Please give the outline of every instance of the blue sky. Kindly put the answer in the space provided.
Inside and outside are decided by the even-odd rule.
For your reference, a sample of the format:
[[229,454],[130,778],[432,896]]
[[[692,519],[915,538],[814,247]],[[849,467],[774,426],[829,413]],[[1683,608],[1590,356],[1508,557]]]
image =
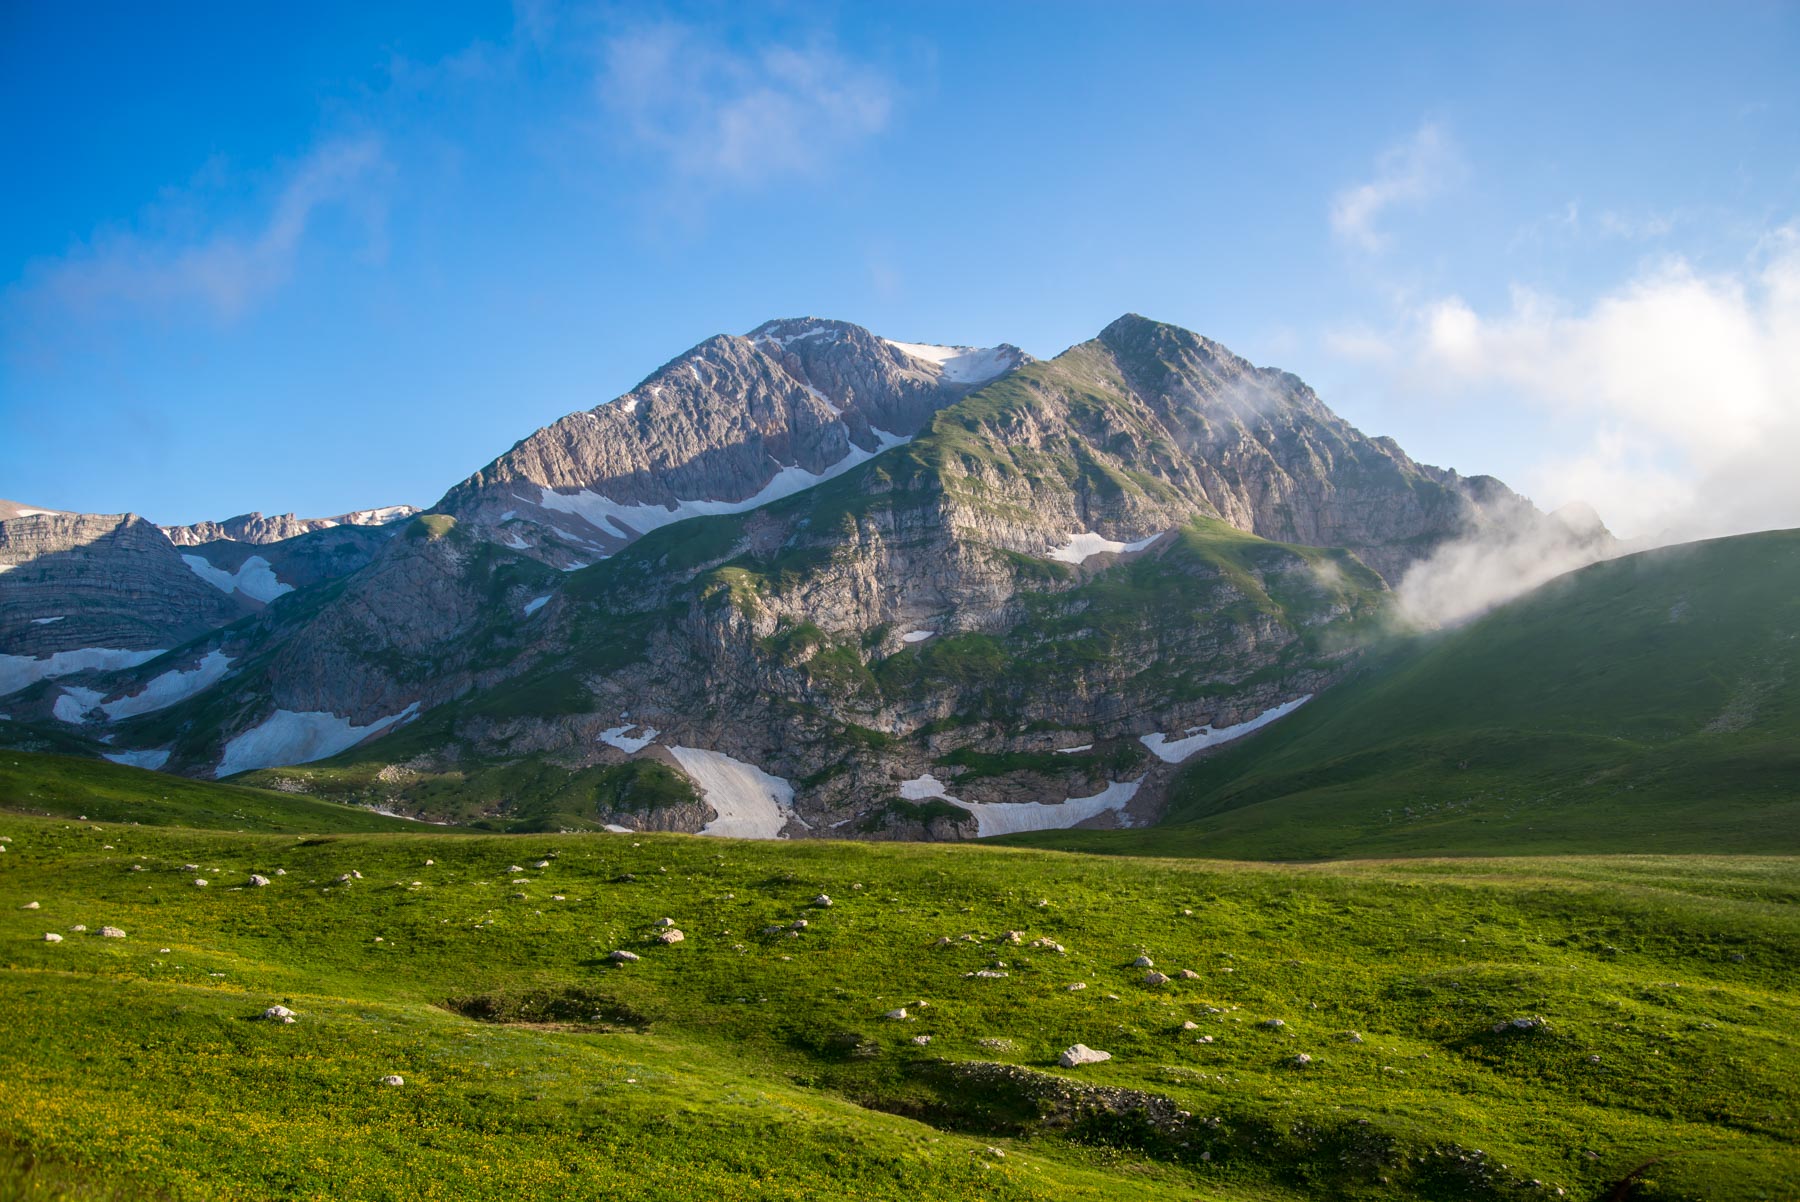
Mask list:
[[1546,506],[1585,497],[1624,533],[1800,525],[1800,487],[1787,480],[1800,437],[1800,9],[1792,5],[1423,5],[968,4],[370,5],[243,6],[16,3],[0,8],[0,157],[0,497],[182,522],[258,509],[319,514],[401,501],[424,505],[545,421],[608,400],[699,339],[789,314],[840,316],[902,340],[1018,344],[1050,356],[1128,310],[1179,323],[1304,377],[1341,414],[1431,463],[1499,475]]

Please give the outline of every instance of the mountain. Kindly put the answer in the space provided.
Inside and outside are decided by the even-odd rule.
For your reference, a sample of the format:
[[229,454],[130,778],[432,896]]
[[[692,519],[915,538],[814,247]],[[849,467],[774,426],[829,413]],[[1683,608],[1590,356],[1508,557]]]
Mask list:
[[12,715],[79,738],[113,740],[108,754],[198,775],[263,770],[260,782],[446,818],[764,834],[962,837],[1055,826],[1151,822],[1184,758],[1288,714],[1337,682],[1391,617],[1388,583],[1450,541],[1548,522],[1497,481],[1429,468],[1338,418],[1295,376],[1251,365],[1210,340],[1133,314],[1047,362],[1016,351],[896,343],[844,322],[794,318],[702,342],[617,400],[542,428],[384,539],[301,581],[279,548],[356,533],[348,526],[261,546],[212,542],[199,549],[222,576],[260,559],[294,594],[188,643],[176,658],[23,695]]
[[1168,824],[1152,831],[1056,837],[1058,845],[1105,851],[1284,859],[1352,856],[1659,852],[1800,853],[1800,531],[1777,531],[1676,546],[1623,557],[1575,571],[1463,627],[1402,643],[1366,660],[1346,682],[1274,728],[1196,765],[1175,785]]
[[293,513],[265,517],[261,512],[255,512],[226,519],[222,522],[206,521],[192,524],[161,527],[172,543],[178,546],[197,546],[222,540],[258,544],[276,543],[319,531],[344,526],[372,527],[385,526],[416,515],[420,510],[408,504],[354,511],[326,518],[299,518]]

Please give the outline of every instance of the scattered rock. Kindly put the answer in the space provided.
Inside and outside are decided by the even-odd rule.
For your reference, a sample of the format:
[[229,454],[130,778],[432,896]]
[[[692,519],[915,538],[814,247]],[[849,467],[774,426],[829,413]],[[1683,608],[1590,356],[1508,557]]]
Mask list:
[[1145,973],[1143,980],[1146,987],[1159,987],[1169,982],[1170,978],[1159,971],[1152,970]]
[[824,908],[830,908],[833,904],[833,900],[827,895],[822,893],[813,899],[812,903],[815,907]]
[[1181,1029],[1185,1031],[1197,1030],[1199,1025],[1191,1020],[1186,1020],[1181,1024]]
[[664,917],[655,921],[654,926],[667,928],[675,926],[675,920],[671,917]]
[[140,864],[134,864],[130,866],[130,870],[136,872],[141,872],[146,870],[144,865]]
[[349,873],[344,873],[335,878],[335,883],[348,883],[353,879]]
[[885,1012],[881,1017],[888,1020],[903,1021],[908,1018],[908,1013],[906,1007],[899,1007]]
[[363,879],[363,875],[357,870],[351,870],[350,876],[357,881]]
[[53,932],[49,932],[44,935],[44,941],[50,943],[59,943],[63,941],[63,936]]
[[1285,1028],[1286,1024],[1284,1020],[1277,1018],[1269,1018],[1257,1024],[1259,1027],[1272,1030],[1279,1030]]
[[1597,1054],[1591,1054],[1588,1058],[1588,1062],[1595,1064],[1601,1063],[1601,1056]]
[[192,883],[196,887],[207,887],[209,883],[205,878],[195,878]]
[[1154,967],[1154,963],[1152,959],[1146,955],[1142,955],[1132,962],[1132,967],[1143,968],[1149,968]]
[[1003,937],[1003,941],[1009,944],[1016,945],[1023,943],[1023,933],[1016,930],[1006,931]]
[[1069,991],[1077,991],[1084,990],[1088,987],[1085,982],[1074,982],[1065,987]]
[[1307,1068],[1313,1064],[1313,1059],[1309,1054],[1303,1053],[1299,1053],[1289,1061],[1291,1066],[1298,1069],[1303,1069]]
[[119,928],[111,926],[102,926],[99,932],[99,936],[107,938],[126,938],[126,932]]
[[278,868],[274,871],[274,875],[279,876],[283,876],[287,875],[284,869]]
[[272,1005],[263,1011],[262,1018],[269,1021],[285,1024],[291,1024],[295,1022],[295,1013],[283,1005]]
[[1182,979],[1187,980],[1192,980],[1199,979],[1200,974],[1193,970],[1183,968],[1176,975]]
[[83,924],[77,924],[68,929],[72,932],[78,933],[85,932],[88,928]]
[[405,1082],[402,1076],[396,1075],[387,1075],[382,1078],[380,1083],[384,1086],[395,1087],[403,1086]]
[[428,860],[424,861],[425,866],[433,866],[435,862],[431,859],[426,859]]
[[991,979],[1006,978],[1009,974],[1004,971],[997,971],[989,969],[984,969],[964,974],[964,978],[980,978]]
[[21,908],[27,910],[36,910],[40,908],[40,903],[36,901],[32,901],[24,904]]
[[623,963],[637,962],[641,959],[637,954],[619,948],[609,953],[607,959],[614,962]]
[[1109,1052],[1092,1049],[1083,1044],[1077,1043],[1060,1054],[1058,1063],[1063,1067],[1070,1068],[1082,1065],[1107,1061],[1112,1058]]
[[550,862],[547,860],[541,860],[534,863],[533,868],[540,870],[550,868]]
[[268,886],[271,882],[270,878],[257,874],[251,874],[249,881],[250,885],[254,887],[259,887]]
[[919,1035],[912,1037],[911,1041],[916,1045],[923,1046],[928,1045],[933,1038],[929,1035]]
[[1547,1028],[1548,1022],[1540,1016],[1521,1016],[1495,1024],[1491,1031],[1496,1034],[1507,1033],[1529,1033]]
[[1345,1033],[1345,1039],[1352,1044],[1361,1044],[1365,1042],[1363,1037],[1356,1031],[1350,1031]]
[[671,927],[660,932],[656,937],[658,942],[665,945],[669,945],[683,941],[685,937],[681,930]]

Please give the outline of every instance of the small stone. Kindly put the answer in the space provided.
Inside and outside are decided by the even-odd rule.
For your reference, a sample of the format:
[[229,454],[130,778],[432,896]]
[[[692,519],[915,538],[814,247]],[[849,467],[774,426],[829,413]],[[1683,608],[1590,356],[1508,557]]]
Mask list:
[[683,932],[676,928],[669,928],[659,933],[656,937],[658,942],[665,945],[669,945],[683,941],[685,937]]
[[44,941],[50,943],[59,943],[63,941],[63,936],[54,932],[49,932],[44,935]]
[[1347,1041],[1354,1044],[1361,1044],[1365,1042],[1359,1032],[1353,1031],[1348,1031],[1345,1036]]
[[1150,968],[1154,966],[1153,960],[1146,955],[1142,955],[1132,962],[1132,967],[1143,968]]
[[199,866],[196,862],[182,865],[182,871],[199,871]]
[[611,952],[607,958],[612,961],[620,963],[628,963],[640,961],[640,956],[627,950],[619,949]]
[[1181,912],[1183,917],[1192,917],[1195,912],[1191,909],[1183,909]]
[[428,860],[424,861],[425,866],[434,866],[435,861],[431,859],[426,859]]
[[929,1035],[919,1035],[912,1037],[911,1042],[916,1045],[923,1046],[930,1044],[932,1037]]
[[283,876],[287,875],[284,869],[277,868],[274,874],[277,876]]
[[1275,1030],[1279,1030],[1285,1028],[1286,1024],[1284,1020],[1277,1018],[1270,1018],[1259,1023],[1258,1026],[1266,1029]]
[[1305,1069],[1313,1064],[1313,1058],[1309,1055],[1305,1053],[1299,1053],[1291,1059],[1290,1063],[1292,1067],[1300,1069]]
[[271,882],[270,878],[257,874],[251,874],[249,881],[250,885],[257,887],[268,886]]
[[88,928],[83,924],[77,924],[68,929],[71,931],[76,933],[85,932]]
[[402,1076],[396,1075],[388,1075],[381,1078],[380,1082],[383,1086],[396,1087],[403,1086],[405,1082]]
[[675,921],[670,917],[663,917],[655,921],[654,925],[660,927],[671,927],[675,926]]
[[126,938],[126,932],[119,928],[111,926],[103,926],[99,932],[99,936],[107,938]]
[[349,873],[345,873],[338,876],[335,880],[336,883],[348,883],[353,879]]
[[1088,985],[1084,982],[1074,982],[1065,987],[1069,991],[1076,991],[1085,990]]
[[283,1005],[272,1005],[263,1012],[262,1016],[264,1020],[286,1024],[291,1024],[295,1022],[295,1013]]
[[514,864],[508,867],[505,871],[509,874],[517,875],[525,871],[525,870],[522,866]]
[[1159,987],[1165,984],[1170,980],[1168,976],[1158,971],[1153,970],[1145,973],[1144,978],[1144,984],[1148,987]]
[[900,1007],[888,1011],[883,1014],[882,1018],[895,1021],[905,1021],[908,1017],[908,1013],[906,1007]]
[[209,883],[205,878],[195,878],[192,883],[196,887],[207,887]]
[[550,862],[547,860],[541,860],[533,863],[533,868],[540,870],[550,868]]
[[350,876],[357,881],[363,879],[363,875],[357,870],[351,870]]
[[32,901],[24,904],[21,908],[27,910],[36,910],[40,908],[40,903],[36,901]]
[[1544,1019],[1538,1016],[1524,1016],[1494,1024],[1491,1031],[1496,1034],[1517,1032],[1526,1033],[1537,1031],[1546,1028],[1548,1024]]
[[1601,1057],[1597,1054],[1591,1054],[1588,1058],[1588,1062],[1595,1064],[1601,1063]]
[[146,870],[144,865],[140,864],[134,864],[130,866],[130,870],[136,872],[141,872]]
[[1110,1053],[1089,1048],[1083,1044],[1078,1043],[1063,1051],[1059,1057],[1059,1063],[1062,1067],[1071,1068],[1082,1065],[1107,1061],[1112,1058]]
[[1200,974],[1193,970],[1183,968],[1176,975],[1182,979],[1187,980],[1192,980],[1199,979]]
[[1186,1020],[1181,1024],[1181,1029],[1185,1031],[1197,1030],[1199,1025],[1191,1020]]
[[821,908],[829,908],[834,904],[832,900],[828,895],[822,893],[813,899],[812,905]]
[[1014,945],[1022,944],[1023,940],[1023,933],[1016,930],[1006,931],[1003,937],[1004,942]]

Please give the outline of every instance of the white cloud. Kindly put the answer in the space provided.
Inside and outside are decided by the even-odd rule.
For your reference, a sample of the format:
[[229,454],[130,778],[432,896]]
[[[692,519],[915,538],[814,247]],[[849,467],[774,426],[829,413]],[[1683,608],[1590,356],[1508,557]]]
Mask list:
[[1800,473],[1793,465],[1800,448],[1800,232],[1789,228],[1767,238],[1756,261],[1735,272],[1706,274],[1680,258],[1659,264],[1583,309],[1528,290],[1515,289],[1509,311],[1485,315],[1457,296],[1447,297],[1419,309],[1403,342],[1399,371],[1409,387],[1532,404],[1550,417],[1543,456],[1524,484],[1535,497],[1588,500],[1621,534],[1689,538],[1800,524]]
[[1427,122],[1404,142],[1388,149],[1377,160],[1375,178],[1339,192],[1333,200],[1330,219],[1335,236],[1371,253],[1382,249],[1388,239],[1375,227],[1384,214],[1396,205],[1418,205],[1451,187],[1465,173],[1462,158],[1448,132],[1439,123]]
[[309,230],[321,209],[344,205],[365,210],[366,190],[385,165],[380,141],[363,136],[323,143],[291,168],[260,218],[246,230],[218,230],[191,237],[156,237],[137,232],[104,232],[57,260],[35,265],[25,285],[32,296],[78,313],[90,314],[118,306],[166,312],[175,307],[197,305],[222,318],[233,318],[288,281]]
[[689,179],[749,186],[782,176],[819,174],[838,152],[884,129],[893,104],[893,86],[880,72],[821,46],[770,46],[755,52],[738,52],[690,27],[665,25],[614,37],[605,44],[598,88],[605,107],[633,139],[664,157],[676,173]]

